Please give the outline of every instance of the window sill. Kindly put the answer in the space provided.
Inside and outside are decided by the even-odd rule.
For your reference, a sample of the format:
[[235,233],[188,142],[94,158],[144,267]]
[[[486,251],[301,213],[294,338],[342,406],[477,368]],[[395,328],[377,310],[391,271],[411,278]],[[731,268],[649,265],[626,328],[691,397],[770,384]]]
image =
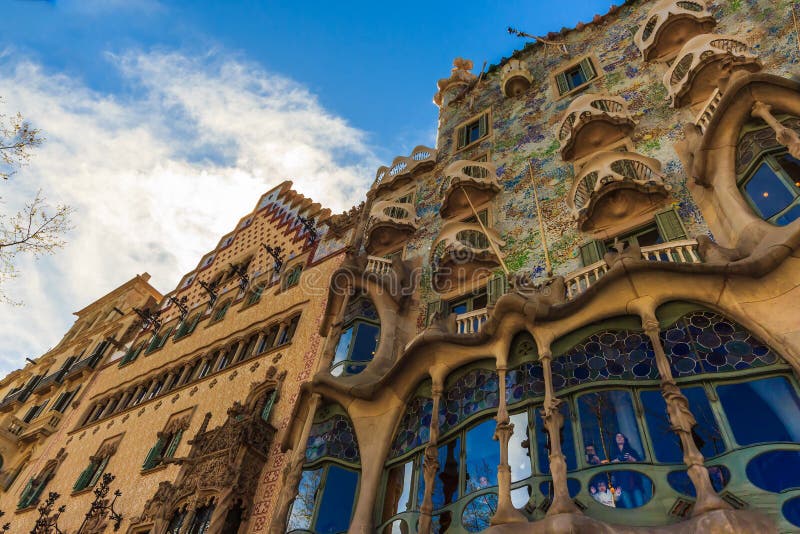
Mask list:
[[39,504],[38,500],[36,503],[31,504],[24,508],[16,508],[15,510],[15,514],[22,514],[31,511],[36,510]]
[[563,94],[558,94],[557,86],[554,86],[557,94],[555,100],[558,101],[568,97],[572,96],[589,88],[592,84],[601,80],[604,78],[604,73],[597,76],[574,88]]
[[478,146],[484,141],[488,140],[492,135],[491,131],[484,136],[462,147],[455,150],[454,154],[458,154],[462,152]]
[[143,476],[147,475],[164,470],[168,467],[168,464],[160,463],[160,464],[154,467],[146,469],[142,469],[139,474]]
[[70,496],[73,497],[78,496],[92,492],[94,488],[94,486],[87,486],[87,487],[80,490],[75,491],[71,492]]

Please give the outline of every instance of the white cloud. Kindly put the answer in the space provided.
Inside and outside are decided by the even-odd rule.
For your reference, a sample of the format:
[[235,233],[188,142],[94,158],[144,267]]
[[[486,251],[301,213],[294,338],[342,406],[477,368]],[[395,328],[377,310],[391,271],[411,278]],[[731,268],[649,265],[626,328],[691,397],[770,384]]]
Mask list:
[[66,248],[51,258],[20,263],[22,276],[4,288],[13,298],[25,300],[21,309],[0,304],[0,374],[21,365],[24,356],[36,356],[56,344],[71,323],[71,314],[138,273],[150,271],[155,287],[167,291],[252,208],[262,193],[286,179],[292,179],[296,189],[333,210],[344,210],[366,190],[379,163],[368,148],[364,134],[325,110],[307,89],[293,81],[245,63],[213,56],[192,59],[178,54],[134,53],[108,59],[131,84],[133,96],[122,97],[99,93],[66,76],[49,73],[37,64],[0,58],[0,81],[7,111],[20,111],[45,133],[46,143],[34,153],[32,163],[2,188],[3,209],[11,210],[32,196],[41,186],[52,203],[64,202],[74,207],[75,229]]

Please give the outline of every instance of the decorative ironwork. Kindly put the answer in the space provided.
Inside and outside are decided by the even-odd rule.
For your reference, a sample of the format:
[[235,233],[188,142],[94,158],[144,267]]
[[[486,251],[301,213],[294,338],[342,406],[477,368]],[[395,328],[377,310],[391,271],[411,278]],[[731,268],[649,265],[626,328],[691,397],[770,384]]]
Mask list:
[[142,331],[146,330],[152,326],[154,333],[160,329],[162,323],[160,318],[161,310],[151,310],[150,308],[146,308],[143,310],[133,306],[133,311],[142,319]]
[[55,502],[61,495],[55,492],[50,492],[47,499],[38,509],[40,515],[29,534],[64,534],[58,525],[58,520],[61,514],[66,510],[66,506],[62,505],[55,509]]
[[81,534],[86,526],[88,532],[100,532],[105,529],[108,520],[113,522],[113,529],[116,533],[120,528],[123,516],[114,509],[115,502],[122,494],[119,488],[113,492],[113,499],[109,500],[108,495],[110,491],[110,485],[116,477],[110,473],[105,473],[102,477],[100,484],[94,490],[95,498],[80,527],[76,534]]
[[273,248],[269,245],[262,243],[262,245],[267,252],[269,254],[273,257],[274,261],[274,269],[275,273],[280,273],[284,262],[281,254],[283,251],[282,247],[278,246]]
[[217,285],[215,282],[207,283],[201,280],[197,281],[201,287],[209,294],[209,307],[213,307],[219,295],[215,292]]
[[184,296],[178,299],[170,295],[167,297],[169,301],[176,305],[176,306],[180,311],[180,317],[181,321],[185,320],[187,316],[189,311],[186,305],[187,300],[188,302],[188,297]]
[[318,233],[316,229],[316,223],[314,217],[308,217],[308,218],[298,215],[298,219],[303,225],[305,230],[309,236],[309,245],[313,244],[317,241],[318,237]]
[[249,276],[246,269],[243,266],[239,265],[230,264],[231,270],[239,279],[239,286],[242,292],[246,291],[246,290],[250,283]]

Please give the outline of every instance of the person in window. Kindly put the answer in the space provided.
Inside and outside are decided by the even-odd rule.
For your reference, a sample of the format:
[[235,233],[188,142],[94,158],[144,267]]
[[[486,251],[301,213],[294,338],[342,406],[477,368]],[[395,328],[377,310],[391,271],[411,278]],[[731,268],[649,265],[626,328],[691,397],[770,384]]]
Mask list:
[[636,462],[640,461],[640,457],[632,447],[630,446],[628,438],[622,433],[617,433],[615,436],[615,444],[610,454],[611,458],[611,462]]
[[588,465],[598,465],[603,463],[597,454],[594,444],[590,443],[585,446],[585,453],[586,461]]
[[605,481],[601,480],[597,482],[597,491],[591,496],[599,503],[609,507],[615,507],[615,501],[620,495],[620,490],[618,489],[611,490]]

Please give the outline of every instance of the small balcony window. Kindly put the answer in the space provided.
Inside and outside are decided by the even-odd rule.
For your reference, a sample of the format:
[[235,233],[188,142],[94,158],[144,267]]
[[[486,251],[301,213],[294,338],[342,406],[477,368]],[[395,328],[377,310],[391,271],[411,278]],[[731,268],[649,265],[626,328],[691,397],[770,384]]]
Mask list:
[[598,72],[592,57],[586,57],[576,64],[574,64],[556,74],[555,79],[558,96],[563,96],[581,88],[585,86],[591,81],[598,77]]
[[489,113],[485,112],[479,116],[474,118],[465,124],[457,128],[457,149],[462,149],[482,139],[488,135],[489,131]]

